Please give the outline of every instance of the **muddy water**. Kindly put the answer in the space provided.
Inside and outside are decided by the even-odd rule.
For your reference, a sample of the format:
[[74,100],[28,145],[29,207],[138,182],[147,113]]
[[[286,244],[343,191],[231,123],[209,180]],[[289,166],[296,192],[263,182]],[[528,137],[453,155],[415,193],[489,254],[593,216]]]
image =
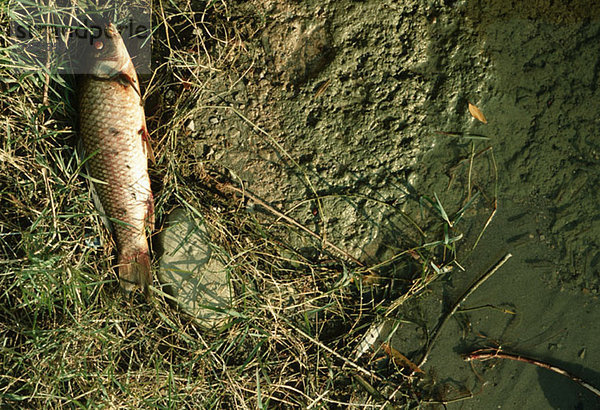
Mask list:
[[[595,396],[561,376],[523,363],[496,361],[470,366],[457,355],[478,346],[490,346],[518,352],[559,366],[600,387],[600,355],[595,347],[600,336],[600,310],[598,304],[600,257],[599,177],[600,153],[598,108],[600,56],[600,23],[596,9],[585,12],[583,8],[559,11],[550,9],[495,10],[493,3],[488,10],[469,10],[464,18],[477,18],[480,23],[473,38],[481,54],[490,59],[483,74],[464,89],[454,91],[476,101],[490,122],[486,125],[473,122],[462,129],[492,137],[474,149],[492,146],[498,172],[498,210],[478,246],[472,251],[474,233],[467,234],[464,259],[465,272],[454,275],[431,301],[447,305],[453,303],[471,281],[508,251],[515,256],[464,303],[467,308],[488,305],[512,310],[512,315],[489,307],[457,315],[457,320],[446,329],[428,364],[449,383],[447,398],[460,396],[457,386],[468,386],[475,395],[471,400],[451,404],[450,408],[598,408],[599,402]],[[433,137],[433,148],[421,158],[422,166],[416,185],[443,192],[448,185],[447,165],[455,154],[457,141],[445,136]],[[483,227],[482,216],[473,215],[467,221],[467,231]],[[433,113],[427,120],[434,127],[444,127],[433,117],[440,114]]]
[[[241,56],[235,69],[244,77],[227,78],[228,69],[206,81],[211,92],[201,104],[229,105],[243,112],[252,125],[228,110],[206,108],[195,120],[195,133],[182,147],[193,161],[222,166],[260,197],[289,209],[307,197],[323,196],[322,210],[310,203],[296,208],[290,215],[314,231],[327,233],[329,239],[365,261],[384,259],[419,238],[396,212],[360,198],[369,197],[402,208],[419,223],[428,223],[418,202],[409,200],[411,195],[437,195],[450,215],[475,198],[452,233],[463,234],[457,257],[465,271],[455,268],[451,275],[433,286],[433,291],[403,312],[406,318],[427,323],[430,328],[474,279],[509,251],[514,256],[464,303],[463,308],[479,308],[459,313],[445,328],[424,368],[441,387],[440,397],[448,400],[472,392],[472,399],[449,404],[453,408],[597,408],[599,402],[589,393],[563,377],[524,363],[502,361],[468,364],[459,355],[477,347],[494,346],[546,360],[600,387],[600,313],[598,297],[600,290],[600,190],[600,121],[598,115],[600,58],[600,10],[585,0],[561,6],[542,0],[509,7],[505,1],[480,2],[452,1],[370,1],[249,2],[232,12],[248,27],[247,58]],[[412,326],[395,343],[404,353],[424,342]],[[486,125],[469,116],[469,101],[481,109],[488,121]],[[300,237],[289,240],[297,249],[310,246]],[[497,208],[485,232],[481,233],[496,204]],[[257,126],[269,134],[254,132]]]

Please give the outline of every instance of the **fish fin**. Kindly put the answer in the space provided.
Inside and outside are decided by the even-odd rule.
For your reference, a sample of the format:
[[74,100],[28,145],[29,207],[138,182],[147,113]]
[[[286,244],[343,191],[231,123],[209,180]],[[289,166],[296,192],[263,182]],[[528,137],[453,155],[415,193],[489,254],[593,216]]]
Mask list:
[[137,82],[135,74],[135,72],[133,77],[131,74],[124,71],[121,71],[113,77],[118,82],[125,87],[130,86],[134,89],[140,98],[141,101],[141,93],[138,82]]
[[143,292],[146,296],[149,296],[149,287],[152,282],[152,278],[150,258],[147,250],[141,251],[125,254],[123,253],[119,254],[119,261],[118,268],[119,282],[122,289],[127,293],[129,293],[137,288],[141,288]]
[[152,149],[149,141],[147,139],[145,142],[146,151],[146,155],[147,157],[151,162],[153,164],[157,163]]
[[153,230],[154,232],[155,224],[154,202],[152,193],[151,192],[147,200],[146,221],[147,225],[152,233]]
[[[140,98],[140,106],[144,105],[136,72],[133,63],[130,61],[116,76],[116,80],[125,86],[131,86],[136,92]],[[146,157],[154,164],[156,161],[150,142],[150,135],[147,129],[145,116],[144,118],[142,127],[139,132],[142,137],[143,147]]]
[[136,92],[140,98],[140,104],[143,105],[143,101],[141,93],[140,86],[135,69],[135,67],[131,59],[112,77],[120,83],[125,86],[131,86]]
[[141,129],[139,130],[139,134],[140,134],[142,138],[142,142],[144,153],[147,159],[150,160],[152,164],[155,164],[156,160],[150,142],[150,135],[147,129],[146,123],[144,117],[144,122]]

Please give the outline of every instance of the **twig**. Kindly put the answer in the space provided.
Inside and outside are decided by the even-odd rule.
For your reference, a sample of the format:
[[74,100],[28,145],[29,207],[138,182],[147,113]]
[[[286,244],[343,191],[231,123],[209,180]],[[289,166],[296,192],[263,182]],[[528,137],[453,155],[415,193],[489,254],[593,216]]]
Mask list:
[[479,349],[468,354],[463,358],[466,361],[498,359],[506,359],[535,365],[536,366],[541,367],[562,375],[566,377],[585,388],[600,398],[600,390],[596,388],[580,378],[571,374],[565,370],[558,367],[535,359],[512,353],[507,352],[500,349]]
[[417,365],[420,369],[425,364],[430,353],[442,329],[447,322],[456,312],[464,301],[488,279],[499,269],[503,266],[506,261],[512,257],[512,253],[508,253],[465,291],[452,308],[444,317],[438,326],[434,331],[432,336],[428,343],[422,359]]

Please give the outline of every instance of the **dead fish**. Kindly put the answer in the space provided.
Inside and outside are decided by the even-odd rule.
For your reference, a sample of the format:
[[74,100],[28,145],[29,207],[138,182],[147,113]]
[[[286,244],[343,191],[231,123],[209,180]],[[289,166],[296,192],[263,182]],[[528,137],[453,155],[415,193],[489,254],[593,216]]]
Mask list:
[[79,89],[79,131],[87,169],[99,201],[97,208],[109,223],[118,250],[118,274],[121,288],[129,292],[140,286],[147,295],[148,287],[152,282],[151,267],[146,228],[154,229],[154,205],[147,165],[151,152],[139,84],[135,68],[121,36],[114,25],[108,23],[105,27],[105,35],[94,42],[89,58],[89,69]]

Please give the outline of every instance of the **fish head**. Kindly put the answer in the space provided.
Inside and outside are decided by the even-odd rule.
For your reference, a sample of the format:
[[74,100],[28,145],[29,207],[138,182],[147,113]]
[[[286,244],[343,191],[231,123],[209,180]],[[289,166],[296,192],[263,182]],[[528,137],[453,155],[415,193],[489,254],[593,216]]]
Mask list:
[[93,41],[91,49],[90,68],[90,74],[102,78],[112,78],[127,70],[132,63],[128,52],[124,42],[117,28],[112,23],[104,26],[104,29],[101,35]]

